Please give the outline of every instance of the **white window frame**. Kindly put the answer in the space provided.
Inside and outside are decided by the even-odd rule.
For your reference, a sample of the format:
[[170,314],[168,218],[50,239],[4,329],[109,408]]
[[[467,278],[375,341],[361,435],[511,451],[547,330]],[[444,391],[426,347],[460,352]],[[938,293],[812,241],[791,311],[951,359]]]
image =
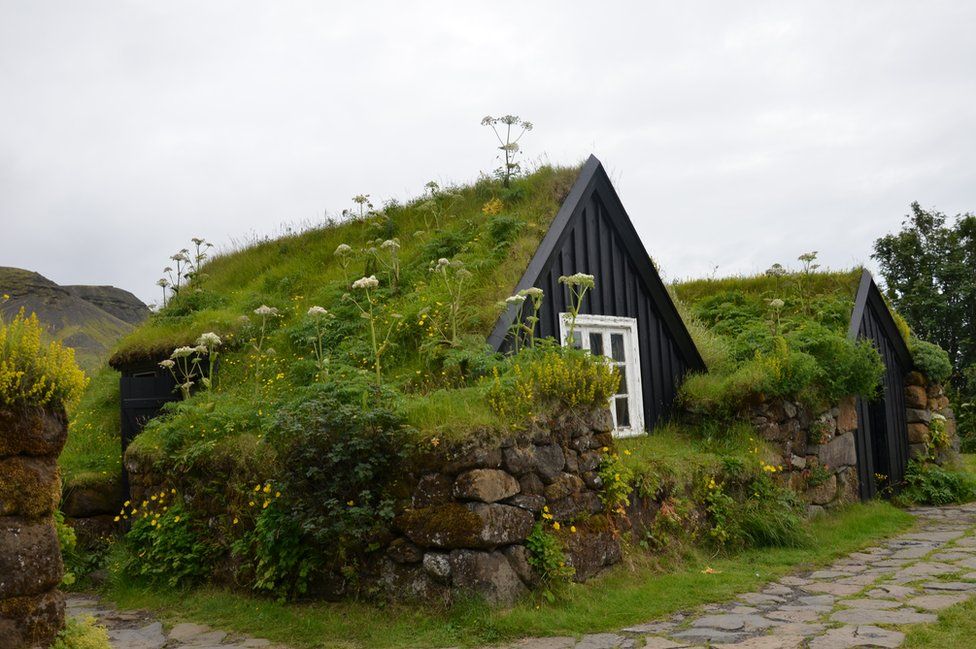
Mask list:
[[[637,321],[635,318],[602,315],[580,314],[575,320],[576,330],[580,328],[601,330],[610,333],[623,333],[625,349],[629,351],[626,363],[627,371],[627,391],[631,426],[624,428],[617,427],[615,410],[614,398],[609,405],[614,425],[614,437],[622,438],[638,436],[645,434],[643,404],[643,393],[641,379]],[[559,313],[560,339],[562,345],[566,346],[571,314]],[[586,336],[584,342],[588,351],[589,340]]]

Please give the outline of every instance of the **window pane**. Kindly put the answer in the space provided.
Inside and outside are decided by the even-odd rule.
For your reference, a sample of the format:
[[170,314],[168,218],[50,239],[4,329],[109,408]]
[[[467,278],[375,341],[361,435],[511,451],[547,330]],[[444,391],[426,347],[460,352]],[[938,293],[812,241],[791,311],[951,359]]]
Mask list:
[[628,394],[627,379],[627,370],[626,365],[618,365],[617,368],[619,373],[620,381],[616,391],[619,394]]
[[603,334],[594,332],[589,334],[590,352],[594,355],[601,356],[604,354],[603,345]]
[[620,397],[615,400],[615,410],[617,427],[621,428],[625,428],[630,426],[628,399],[625,397]]
[[611,333],[611,356],[614,361],[621,362],[625,361],[624,348],[624,336],[620,333]]

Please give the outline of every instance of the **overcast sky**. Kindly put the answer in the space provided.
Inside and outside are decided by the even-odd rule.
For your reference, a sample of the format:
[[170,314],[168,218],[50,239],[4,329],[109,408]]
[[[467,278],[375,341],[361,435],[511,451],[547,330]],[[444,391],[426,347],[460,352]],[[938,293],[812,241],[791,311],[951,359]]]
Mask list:
[[0,264],[34,269],[60,283],[116,284],[152,301],[166,258],[198,235],[222,245],[351,206],[350,196],[367,192],[377,199],[414,197],[428,180],[467,182],[496,166],[492,134],[478,123],[485,114],[517,113],[537,125],[521,142],[529,158],[569,165],[594,152],[604,162],[649,251],[669,278],[762,271],[775,261],[792,264],[800,253],[818,249],[825,264],[841,268],[868,261],[873,239],[897,228],[913,199],[951,214],[976,210],[976,2],[567,2],[417,3],[327,2],[0,0]]

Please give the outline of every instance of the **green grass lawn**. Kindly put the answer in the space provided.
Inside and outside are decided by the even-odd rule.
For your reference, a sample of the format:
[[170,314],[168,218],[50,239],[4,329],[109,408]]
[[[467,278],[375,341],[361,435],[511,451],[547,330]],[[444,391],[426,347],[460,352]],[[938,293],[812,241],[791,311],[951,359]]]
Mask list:
[[971,647],[976,645],[976,599],[971,599],[943,611],[939,614],[937,622],[929,624],[909,626],[903,629],[906,633],[906,640],[903,646],[910,649],[942,649]]
[[[287,604],[235,594],[210,587],[186,592],[145,588],[118,582],[107,588],[105,595],[123,607],[155,609],[165,622],[194,621],[283,642],[297,648],[342,647],[404,647],[469,646],[540,635],[570,635],[613,630],[709,602],[724,600],[793,571],[820,565],[912,526],[912,516],[886,503],[870,503],[849,508],[810,524],[811,541],[807,547],[757,549],[730,556],[709,556],[693,550],[678,559],[652,561],[641,555],[589,583],[570,586],[555,605],[527,601],[509,610],[492,610],[476,602],[439,612],[428,607],[378,606],[360,602]],[[706,566],[717,572],[704,574]]]

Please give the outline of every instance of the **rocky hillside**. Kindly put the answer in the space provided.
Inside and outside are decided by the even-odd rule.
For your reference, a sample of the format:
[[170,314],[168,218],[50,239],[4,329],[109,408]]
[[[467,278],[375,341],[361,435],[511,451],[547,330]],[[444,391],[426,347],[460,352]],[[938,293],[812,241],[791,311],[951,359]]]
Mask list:
[[90,372],[102,363],[119,339],[148,317],[149,308],[131,293],[112,286],[61,286],[35,272],[11,267],[0,267],[0,294],[10,298],[0,301],[0,316],[11,317],[23,307],[27,313],[34,312],[55,338],[74,348],[80,365]]

